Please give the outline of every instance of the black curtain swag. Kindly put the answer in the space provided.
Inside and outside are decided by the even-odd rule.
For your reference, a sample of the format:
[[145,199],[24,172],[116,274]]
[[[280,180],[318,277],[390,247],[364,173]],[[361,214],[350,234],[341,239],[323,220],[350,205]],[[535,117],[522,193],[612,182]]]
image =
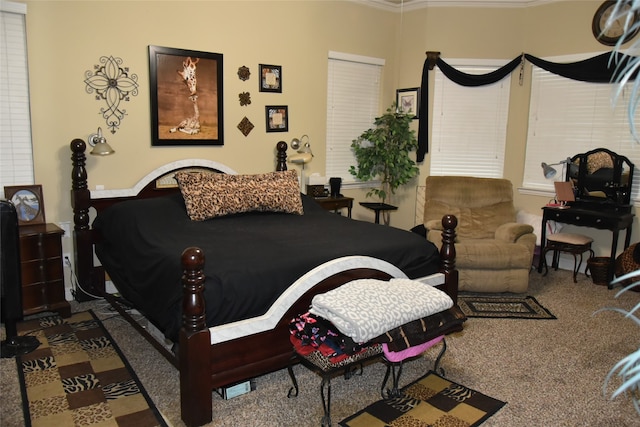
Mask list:
[[[437,65],[445,76],[459,85],[472,87],[496,83],[511,73],[517,67],[523,64],[525,59],[537,66],[560,76],[575,80],[597,83],[607,83],[615,81],[616,75],[626,70],[628,61],[633,57],[617,52],[608,52],[580,61],[569,63],[556,63],[547,61],[528,54],[523,54],[515,58],[504,66],[489,73],[480,75],[464,73],[457,70],[442,60],[437,52],[428,52],[423,68],[420,95],[417,162],[422,162],[428,150],[428,84],[429,78],[427,73]],[[437,60],[433,63],[433,55],[437,55]],[[633,74],[633,80],[637,74],[637,70]]]

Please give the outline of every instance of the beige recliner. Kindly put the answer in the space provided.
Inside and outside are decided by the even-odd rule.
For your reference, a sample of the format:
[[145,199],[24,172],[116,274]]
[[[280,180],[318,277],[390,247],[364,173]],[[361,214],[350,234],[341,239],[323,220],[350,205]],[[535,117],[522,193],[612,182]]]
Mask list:
[[456,244],[456,267],[459,272],[459,290],[477,292],[507,292],[522,293],[527,291],[536,238],[531,225],[516,223],[516,212],[513,202],[513,190],[511,182],[505,179],[482,178],[451,176],[430,176],[426,178],[424,216],[424,225],[427,230],[427,239],[440,246],[442,242],[441,233],[442,229],[441,218],[447,214],[455,215],[458,220]]

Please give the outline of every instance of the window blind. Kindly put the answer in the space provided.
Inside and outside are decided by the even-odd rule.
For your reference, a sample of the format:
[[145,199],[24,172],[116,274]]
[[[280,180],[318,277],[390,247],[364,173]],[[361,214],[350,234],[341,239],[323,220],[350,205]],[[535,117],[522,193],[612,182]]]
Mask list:
[[26,4],[2,1],[0,5],[0,121],[0,191],[4,197],[4,186],[11,185],[29,185],[34,183],[32,144],[30,117],[25,14],[26,16]]
[[[430,152],[431,161],[430,170],[431,175],[454,175],[501,178],[503,174],[511,76],[509,76],[494,84],[474,87],[461,86],[448,79],[437,67],[435,73],[432,137]],[[496,69],[486,66],[467,65],[455,67],[460,71],[471,74],[485,74]]]
[[[553,182],[565,180],[563,165],[554,166],[559,172],[552,180],[545,179],[542,172],[541,162],[551,164],[560,162],[568,157],[597,148],[607,148],[617,153],[628,157],[636,167],[640,166],[640,146],[634,141],[630,130],[628,116],[629,88],[625,90],[615,104],[612,102],[616,84],[583,82],[565,78],[533,66],[525,168],[523,180],[523,186],[528,189],[554,192]],[[640,187],[640,174],[635,174],[632,186],[632,199],[637,200]],[[640,110],[635,117],[636,123],[640,123]]]
[[358,181],[349,172],[349,167],[356,164],[356,160],[350,145],[362,132],[372,127],[375,117],[380,114],[380,90],[382,70],[384,63],[383,59],[359,56],[330,51],[328,65],[327,102],[327,110],[326,177],[341,177],[343,185],[353,184]]

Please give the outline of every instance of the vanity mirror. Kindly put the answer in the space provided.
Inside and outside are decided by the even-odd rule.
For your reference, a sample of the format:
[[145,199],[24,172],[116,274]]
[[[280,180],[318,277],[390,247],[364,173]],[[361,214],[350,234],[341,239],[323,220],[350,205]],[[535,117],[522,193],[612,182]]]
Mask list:
[[634,164],[630,162],[628,158],[604,148],[598,148],[587,152],[574,155],[566,170],[566,180],[572,182],[576,193],[576,202],[572,203],[581,207],[606,208],[613,208],[617,211],[630,211],[631,188],[633,180]]

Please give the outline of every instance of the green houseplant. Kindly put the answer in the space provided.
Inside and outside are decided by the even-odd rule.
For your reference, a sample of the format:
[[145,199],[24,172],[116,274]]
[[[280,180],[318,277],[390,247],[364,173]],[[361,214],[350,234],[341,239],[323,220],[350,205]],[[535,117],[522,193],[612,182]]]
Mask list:
[[410,157],[410,152],[417,149],[417,141],[414,130],[409,127],[414,115],[397,111],[395,102],[383,115],[375,119],[373,127],[363,132],[357,139],[353,140],[351,145],[357,161],[357,166],[351,166],[349,172],[362,182],[380,180],[380,186],[369,191],[366,196],[378,196],[382,203],[386,203],[398,187],[405,184],[418,175],[419,170],[415,163]]

